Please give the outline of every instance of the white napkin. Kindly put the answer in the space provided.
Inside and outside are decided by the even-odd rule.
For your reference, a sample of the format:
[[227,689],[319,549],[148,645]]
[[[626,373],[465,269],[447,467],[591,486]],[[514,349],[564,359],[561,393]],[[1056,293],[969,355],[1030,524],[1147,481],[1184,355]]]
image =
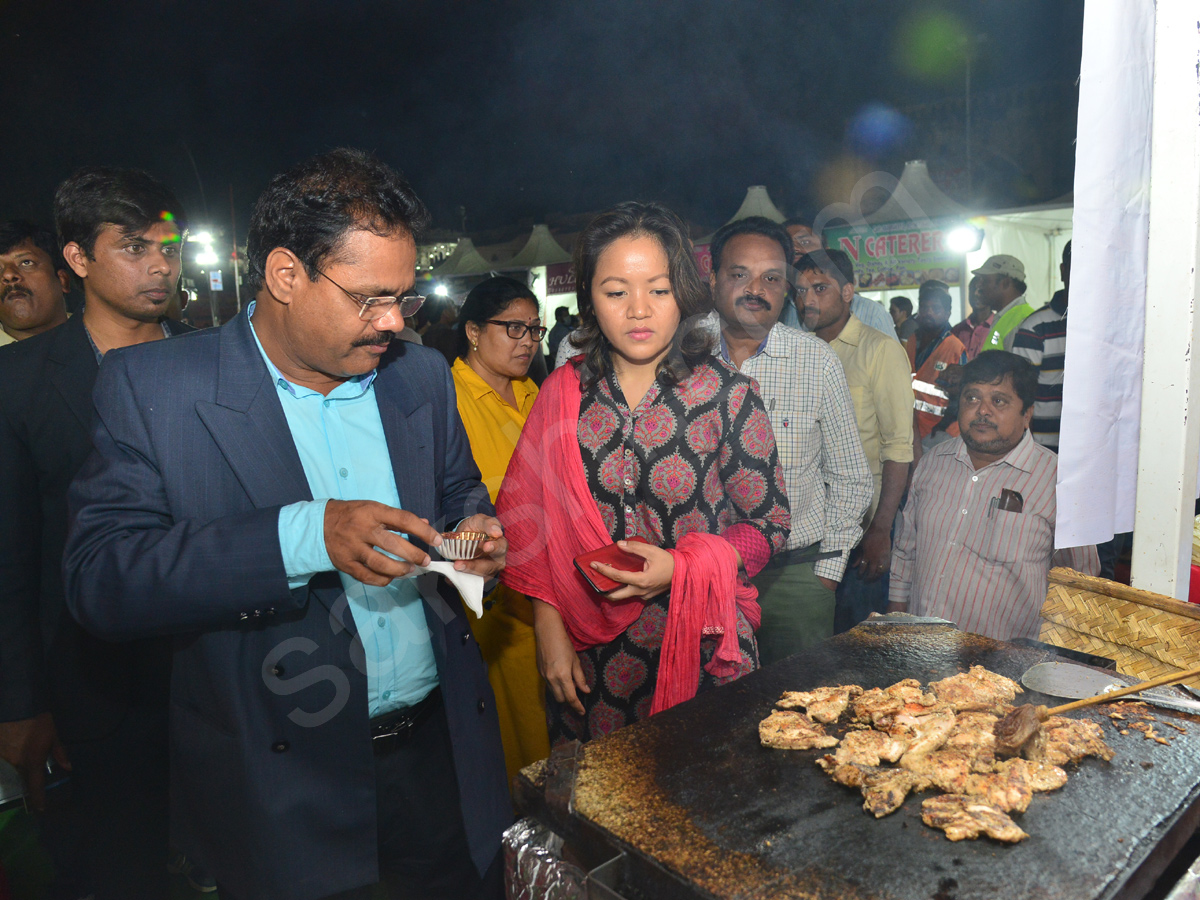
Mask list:
[[485,579],[481,576],[473,573],[454,570],[453,562],[441,561],[432,561],[428,567],[415,566],[409,578],[429,572],[445,576],[455,587],[466,605],[480,619],[483,614],[483,607],[482,602]]

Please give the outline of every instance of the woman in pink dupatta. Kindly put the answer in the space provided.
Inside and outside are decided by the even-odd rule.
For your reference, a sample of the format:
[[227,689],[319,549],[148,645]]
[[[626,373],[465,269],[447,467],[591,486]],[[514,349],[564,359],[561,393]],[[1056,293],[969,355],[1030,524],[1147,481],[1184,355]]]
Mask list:
[[[551,742],[602,736],[759,667],[753,632],[760,618],[750,580],[787,541],[790,513],[771,427],[754,383],[712,355],[714,335],[698,323],[712,306],[681,220],[658,204],[625,203],[596,217],[577,239],[575,262],[581,331],[572,341],[581,353],[549,376],[532,410],[506,474],[496,507],[511,546],[502,581],[532,599],[539,669],[547,683]],[[575,556],[617,542],[645,560],[641,572],[624,572],[594,563],[596,570],[623,585],[607,594],[597,593],[573,566]]]

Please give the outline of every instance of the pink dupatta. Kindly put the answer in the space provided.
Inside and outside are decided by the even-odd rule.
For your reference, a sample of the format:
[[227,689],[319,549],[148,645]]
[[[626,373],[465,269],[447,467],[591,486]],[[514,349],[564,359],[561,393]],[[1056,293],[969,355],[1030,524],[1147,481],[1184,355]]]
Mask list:
[[[509,542],[508,564],[499,577],[503,583],[531,597],[546,601],[560,613],[576,651],[611,642],[633,624],[643,611],[640,600],[613,601],[595,592],[573,566],[575,556],[612,543],[589,489],[578,444],[577,427],[582,396],[575,365],[564,365],[555,370],[544,384],[523,429],[495,505]],[[675,567],[651,714],[655,713],[695,696],[702,634],[721,635],[717,649],[705,670],[717,677],[731,677],[742,657],[737,638],[737,610],[741,610],[756,630],[761,619],[756,590],[737,578],[737,555],[732,545],[720,537],[702,533],[685,534],[673,551]]]

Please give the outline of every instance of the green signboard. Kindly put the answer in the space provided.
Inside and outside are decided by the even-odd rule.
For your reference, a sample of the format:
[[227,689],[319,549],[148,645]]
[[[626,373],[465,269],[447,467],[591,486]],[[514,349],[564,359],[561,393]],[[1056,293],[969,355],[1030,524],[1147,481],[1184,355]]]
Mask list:
[[928,279],[940,280],[950,285],[959,285],[962,281],[963,256],[952,251],[946,245],[946,236],[955,228],[963,224],[962,218],[925,220],[922,226],[912,221],[830,228],[824,231],[829,247],[845,251],[854,263],[857,289],[862,290],[899,289],[915,288]]

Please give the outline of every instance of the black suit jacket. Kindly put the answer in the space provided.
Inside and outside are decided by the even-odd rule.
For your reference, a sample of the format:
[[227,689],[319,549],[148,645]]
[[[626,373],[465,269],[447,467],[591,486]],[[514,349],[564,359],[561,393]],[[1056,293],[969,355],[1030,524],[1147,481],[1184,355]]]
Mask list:
[[[92,394],[98,366],[80,315],[49,331],[0,349],[0,722],[24,719],[51,710],[62,739],[69,741],[101,738],[118,724],[129,704],[149,691],[164,692],[167,657],[160,643],[116,644],[89,637],[65,611],[61,567],[67,527],[67,488],[91,450]],[[167,322],[174,335],[192,329]]]
[[[72,523],[65,562],[68,604],[88,629],[113,638],[176,634],[171,689],[172,825],[175,842],[236,894],[261,900],[311,900],[377,880],[376,806],[366,684],[354,622],[336,573],[322,573],[294,592],[287,583],[278,533],[279,509],[312,496],[276,390],[243,313],[225,326],[160,345],[127,348],[105,359],[96,388],[95,450],[71,488]],[[438,352],[397,340],[381,361],[374,391],[402,504],[438,527],[491,508],[458,414],[450,371]],[[496,714],[486,671],[456,594],[442,595],[425,583],[422,593],[452,740],[463,817],[473,858],[481,871],[492,860],[511,815]]]

